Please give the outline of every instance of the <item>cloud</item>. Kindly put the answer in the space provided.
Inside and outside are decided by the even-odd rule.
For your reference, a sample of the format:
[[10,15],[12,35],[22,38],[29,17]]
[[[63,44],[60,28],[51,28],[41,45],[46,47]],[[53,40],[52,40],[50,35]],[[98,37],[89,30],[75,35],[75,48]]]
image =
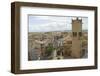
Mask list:
[[67,23],[66,25],[64,24],[63,23],[58,25],[59,24],[52,23],[48,23],[46,24],[34,25],[30,25],[29,30],[31,32],[42,32],[55,31],[63,31],[69,29],[67,27]]

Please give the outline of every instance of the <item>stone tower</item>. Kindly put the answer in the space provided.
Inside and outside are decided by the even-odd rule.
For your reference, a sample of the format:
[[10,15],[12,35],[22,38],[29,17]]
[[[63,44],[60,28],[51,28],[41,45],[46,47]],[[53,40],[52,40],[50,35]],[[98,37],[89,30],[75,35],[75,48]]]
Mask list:
[[74,58],[80,58],[81,56],[81,46],[82,48],[81,44],[82,44],[80,37],[82,36],[82,19],[77,18],[76,20],[72,20],[72,49],[71,56]]

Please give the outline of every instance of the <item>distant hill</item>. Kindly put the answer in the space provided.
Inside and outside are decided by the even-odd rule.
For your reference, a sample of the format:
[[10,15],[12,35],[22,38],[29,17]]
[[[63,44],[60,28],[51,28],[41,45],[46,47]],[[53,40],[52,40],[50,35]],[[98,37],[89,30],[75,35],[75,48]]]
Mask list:
[[[62,30],[60,31],[40,31],[36,33],[42,32],[72,32],[72,30]],[[82,30],[82,32],[88,32],[88,30]],[[29,33],[33,33],[31,32],[29,32]],[[33,32],[34,33],[35,33],[37,32]]]

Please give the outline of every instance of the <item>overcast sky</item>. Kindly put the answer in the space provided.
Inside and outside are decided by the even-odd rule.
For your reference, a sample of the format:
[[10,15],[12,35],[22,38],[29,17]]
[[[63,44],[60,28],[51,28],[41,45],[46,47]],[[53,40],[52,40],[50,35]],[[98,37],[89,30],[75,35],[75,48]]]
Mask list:
[[[76,18],[74,17],[69,17],[65,16],[67,17],[57,16],[39,16],[29,15],[29,23],[28,21],[29,25],[28,23],[29,28],[29,32],[41,32],[56,31],[61,31],[68,30],[72,30],[72,23],[71,25],[72,21],[72,18]],[[83,22],[82,27],[83,30],[87,30],[88,26],[88,18],[84,17],[82,17],[82,24]]]

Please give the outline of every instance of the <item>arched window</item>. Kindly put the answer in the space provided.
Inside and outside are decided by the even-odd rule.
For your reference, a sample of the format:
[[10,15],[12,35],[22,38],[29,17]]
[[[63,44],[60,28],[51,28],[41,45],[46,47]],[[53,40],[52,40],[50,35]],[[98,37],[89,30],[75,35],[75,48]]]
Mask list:
[[79,32],[79,36],[81,37],[82,36],[82,32]]
[[76,37],[77,36],[77,32],[73,32],[73,37]]

